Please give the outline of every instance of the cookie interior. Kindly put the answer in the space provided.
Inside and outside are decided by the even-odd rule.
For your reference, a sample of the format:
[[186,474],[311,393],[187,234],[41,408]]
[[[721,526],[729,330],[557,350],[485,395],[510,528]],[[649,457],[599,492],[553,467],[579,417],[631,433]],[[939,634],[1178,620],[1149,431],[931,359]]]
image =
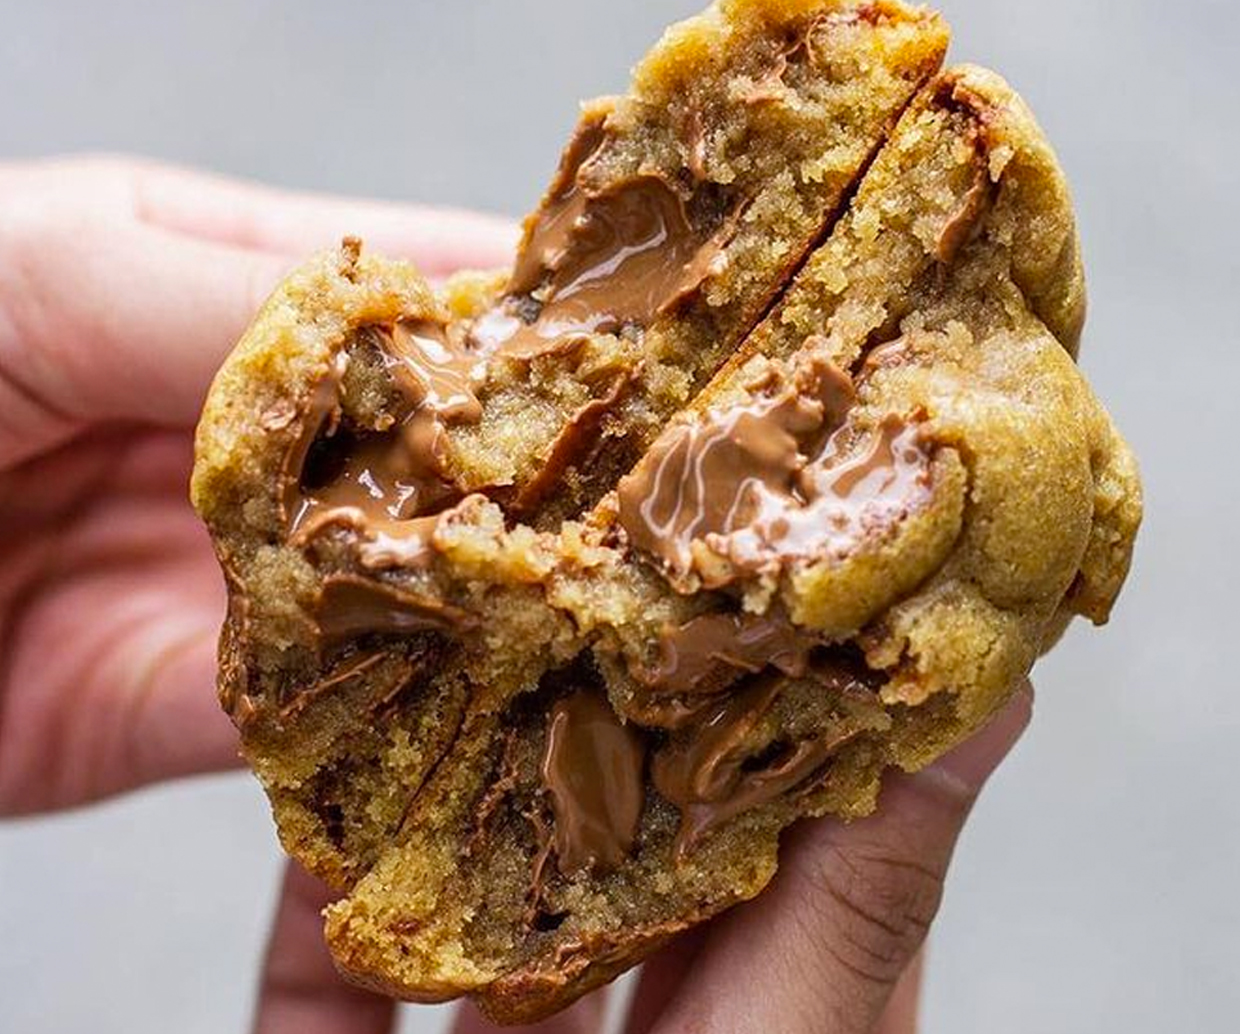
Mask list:
[[681,930],[761,890],[774,872],[779,831],[803,815],[861,816],[873,809],[884,769],[925,765],[991,715],[1074,612],[1103,621],[1124,577],[1140,512],[1134,462],[1073,363],[1085,301],[1071,204],[1053,156],[1021,101],[993,74],[969,67],[935,74],[947,40],[938,18],[897,5],[735,0],[673,30],[637,70],[631,96],[589,106],[508,276],[460,278],[437,296],[410,269],[346,249],[293,277],[269,304],[218,380],[201,425],[194,500],[210,525],[231,587],[220,687],[291,853],[349,894],[328,911],[327,936],[340,966],[357,981],[410,999],[433,1000],[471,991],[498,1020],[529,1020],[563,1006]]

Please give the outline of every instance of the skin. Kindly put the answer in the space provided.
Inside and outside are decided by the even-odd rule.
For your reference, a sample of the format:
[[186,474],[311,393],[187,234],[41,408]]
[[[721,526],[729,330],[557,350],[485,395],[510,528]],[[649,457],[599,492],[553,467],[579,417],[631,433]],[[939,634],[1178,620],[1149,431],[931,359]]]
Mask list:
[[[517,237],[511,224],[467,212],[290,194],[176,169],[115,158],[0,165],[0,553],[0,816],[32,815],[81,805],[155,782],[237,766],[236,734],[214,700],[215,642],[224,608],[221,579],[205,533],[187,503],[194,423],[214,372],[271,288],[298,260],[351,232],[377,251],[410,258],[429,276],[506,264]],[[779,875],[763,897],[686,936],[643,966],[624,1034],[727,1034],[754,1031],[908,1034],[915,1030],[922,941],[936,912],[954,844],[976,796],[1030,719],[1032,693],[1026,689],[980,735],[926,771],[889,780],[878,816],[849,826],[827,821],[803,824],[789,835]],[[319,912],[328,899],[319,883],[290,865],[273,924],[253,1021],[258,1034],[382,1034],[393,1026],[393,1005],[340,982],[322,942]],[[534,1034],[601,1032],[608,1004],[604,990],[544,1024],[519,1029]],[[454,1034],[495,1030],[466,1005],[458,1013]]]

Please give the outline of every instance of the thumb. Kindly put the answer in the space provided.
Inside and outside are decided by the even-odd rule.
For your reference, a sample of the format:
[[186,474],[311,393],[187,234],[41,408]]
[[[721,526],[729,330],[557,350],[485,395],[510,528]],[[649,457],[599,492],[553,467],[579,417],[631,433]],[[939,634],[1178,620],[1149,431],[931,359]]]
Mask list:
[[653,1029],[660,1034],[693,1030],[732,1032],[777,1030],[784,1034],[829,1030],[838,1034],[860,1034],[874,1029],[900,976],[915,957],[939,905],[946,871],[959,833],[985,781],[1016,742],[1031,717],[1032,691],[1026,688],[976,737],[917,775],[892,777],[885,785],[878,815],[850,825],[829,821],[803,824],[787,838],[777,879],[762,897],[729,913],[711,930],[708,942]]

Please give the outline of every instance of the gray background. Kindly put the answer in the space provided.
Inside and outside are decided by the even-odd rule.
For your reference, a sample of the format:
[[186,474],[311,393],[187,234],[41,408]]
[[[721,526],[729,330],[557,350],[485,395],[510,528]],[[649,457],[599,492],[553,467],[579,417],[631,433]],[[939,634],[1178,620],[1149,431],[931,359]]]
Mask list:
[[[1092,313],[1083,365],[1143,460],[1149,508],[1134,575],[1111,627],[1100,634],[1081,626],[1039,670],[1039,711],[1031,734],[993,784],[963,840],[932,949],[924,1029],[933,1032],[1232,1031],[1240,1013],[1240,831],[1236,786],[1236,588],[1240,583],[1234,401],[1240,368],[1232,305],[1237,277],[1237,6],[1226,1],[942,0],[957,30],[953,55],[1000,68],[1036,108],[1075,185],[1092,279]],[[695,0],[405,0],[398,2],[0,2],[0,157],[97,149],[133,151],[300,187],[465,204],[517,215],[538,195],[574,115],[576,98],[622,88],[627,68],[669,20],[693,11]],[[278,865],[263,801],[248,777],[234,776],[161,789],[81,813],[0,827],[0,1031],[220,1032],[244,1030]],[[440,1030],[443,1010],[417,1010],[405,1019],[408,1031]]]

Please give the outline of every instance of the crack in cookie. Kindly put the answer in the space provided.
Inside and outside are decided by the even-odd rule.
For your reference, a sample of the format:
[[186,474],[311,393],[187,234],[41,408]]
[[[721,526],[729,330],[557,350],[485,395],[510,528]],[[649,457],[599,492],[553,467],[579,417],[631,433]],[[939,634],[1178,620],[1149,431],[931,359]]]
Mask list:
[[546,1015],[635,963],[674,934],[760,892],[774,873],[780,831],[803,816],[861,817],[874,809],[885,770],[922,768],[970,733],[1005,702],[1073,612],[1102,622],[1122,584],[1140,517],[1140,489],[1131,455],[1074,364],[1085,298],[1071,200],[1053,155],[1025,106],[998,76],[972,66],[939,71],[948,39],[940,18],[891,0],[722,0],[706,14],[674,28],[637,68],[630,94],[588,104],[540,206],[530,217],[510,273],[461,275],[436,292],[408,265],[371,255],[354,239],[292,275],[271,299],[217,377],[199,427],[193,498],[214,539],[231,598],[221,644],[220,696],[270,797],[285,847],[346,895],[327,911],[327,939],[340,969],[366,986],[422,1002],[471,993],[498,1020],[520,1023]]

